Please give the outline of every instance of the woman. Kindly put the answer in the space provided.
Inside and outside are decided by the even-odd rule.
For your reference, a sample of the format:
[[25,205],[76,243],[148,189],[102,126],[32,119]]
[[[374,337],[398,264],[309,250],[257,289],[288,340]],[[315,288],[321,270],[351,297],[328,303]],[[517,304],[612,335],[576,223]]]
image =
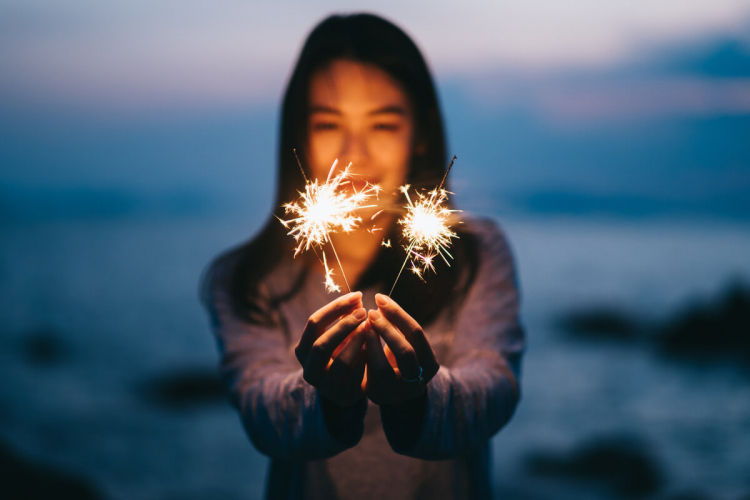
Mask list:
[[491,498],[489,439],[510,419],[519,398],[519,369],[524,340],[518,317],[518,296],[511,254],[495,223],[465,217],[451,249],[455,261],[427,277],[427,284],[404,272],[390,299],[386,296],[404,259],[403,251],[382,246],[381,241],[399,242],[396,210],[386,210],[372,221],[370,215],[384,207],[403,205],[396,187],[408,183],[414,187],[435,188],[447,167],[442,121],[432,80],[419,50],[399,28],[373,15],[331,16],[315,28],[305,43],[287,89],[282,108],[279,175],[275,215],[284,219],[282,204],[294,199],[305,184],[292,150],[299,150],[306,177],[324,179],[334,159],[349,164],[365,181],[381,185],[379,207],[362,214],[363,227],[351,233],[331,235],[348,282],[356,292],[334,298],[323,290],[324,271],[312,251],[293,257],[295,242],[273,216],[257,237],[215,259],[205,276],[203,293],[220,349],[222,372],[250,439],[257,449],[272,458],[266,485],[266,498]]

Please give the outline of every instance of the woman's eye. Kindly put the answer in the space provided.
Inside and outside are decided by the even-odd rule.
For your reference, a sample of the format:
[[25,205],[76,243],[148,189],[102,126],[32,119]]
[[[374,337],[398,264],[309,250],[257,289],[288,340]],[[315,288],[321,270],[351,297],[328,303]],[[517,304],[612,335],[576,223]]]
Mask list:
[[313,130],[318,131],[322,131],[335,130],[339,127],[336,123],[328,122],[321,122],[313,124]]
[[398,124],[384,123],[378,123],[373,126],[374,130],[389,131],[394,131],[398,130],[399,126]]

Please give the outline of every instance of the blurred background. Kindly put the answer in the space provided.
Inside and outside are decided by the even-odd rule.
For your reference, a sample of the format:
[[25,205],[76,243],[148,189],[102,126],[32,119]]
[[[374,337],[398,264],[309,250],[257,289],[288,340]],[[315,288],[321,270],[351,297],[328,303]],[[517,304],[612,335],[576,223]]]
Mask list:
[[420,46],[434,71],[446,120],[451,154],[459,156],[450,181],[459,208],[499,220],[509,237],[518,266],[529,345],[523,365],[522,401],[513,420],[493,440],[496,497],[534,499],[556,498],[750,499],[750,60],[750,0],[496,2],[467,0],[453,7],[434,2],[237,2],[177,1],[3,0],[0,4],[0,422],[0,497],[57,498],[158,499],[261,498],[267,460],[253,449],[216,379],[217,351],[196,292],[201,270],[217,252],[251,236],[270,213],[274,183],[279,99],[307,32],[330,12],[365,10],[383,15],[403,27]]

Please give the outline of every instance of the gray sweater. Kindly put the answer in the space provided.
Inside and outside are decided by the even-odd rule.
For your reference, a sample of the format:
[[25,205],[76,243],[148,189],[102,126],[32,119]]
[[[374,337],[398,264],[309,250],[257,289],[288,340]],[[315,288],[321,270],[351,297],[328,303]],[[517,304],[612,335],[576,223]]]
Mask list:
[[[260,452],[272,458],[266,484],[267,499],[460,499],[492,498],[489,439],[510,419],[519,399],[520,362],[524,346],[524,333],[519,321],[519,296],[512,257],[504,237],[493,221],[472,219],[463,226],[478,236],[480,259],[477,275],[458,311],[452,315],[443,314],[424,328],[441,366],[421,398],[399,405],[380,407],[365,398],[344,411],[324,399],[305,380],[293,350],[310,314],[334,298],[323,290],[323,275],[311,273],[298,294],[280,305],[275,313],[284,327],[272,328],[242,322],[232,311],[224,279],[211,279],[207,306],[220,351],[222,372],[249,438]],[[264,280],[263,286],[271,296],[287,289],[299,270],[299,262],[276,267]],[[374,290],[363,290],[365,308],[374,308]],[[214,270],[219,275],[231,272],[231,262]]]

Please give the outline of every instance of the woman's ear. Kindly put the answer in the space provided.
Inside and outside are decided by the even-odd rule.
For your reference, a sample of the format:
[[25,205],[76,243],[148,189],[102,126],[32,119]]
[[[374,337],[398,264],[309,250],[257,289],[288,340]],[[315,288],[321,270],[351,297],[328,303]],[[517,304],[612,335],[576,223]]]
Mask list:
[[427,148],[425,143],[420,141],[416,145],[414,150],[414,154],[417,156],[423,156],[426,154]]

